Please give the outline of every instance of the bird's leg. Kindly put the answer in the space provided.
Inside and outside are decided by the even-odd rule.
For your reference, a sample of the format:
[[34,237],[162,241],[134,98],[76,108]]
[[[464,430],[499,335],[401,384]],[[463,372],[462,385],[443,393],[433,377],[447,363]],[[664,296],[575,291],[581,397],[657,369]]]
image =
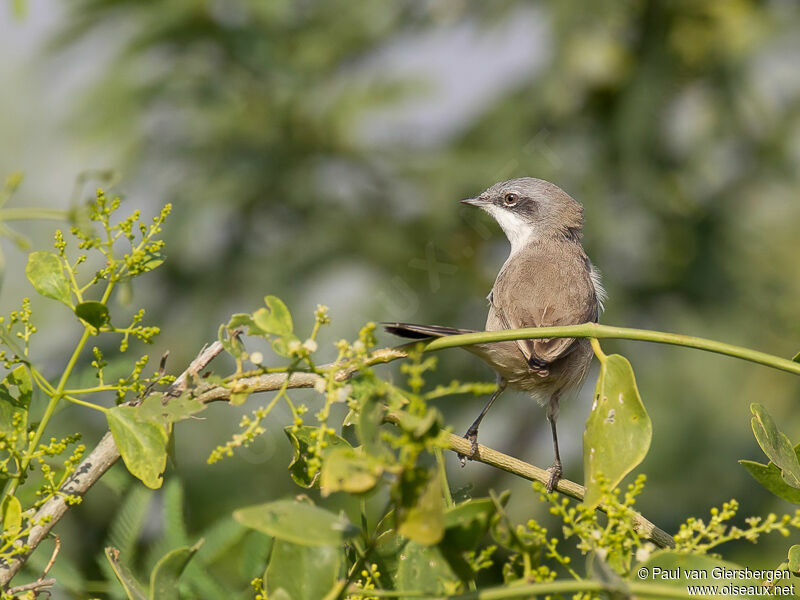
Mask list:
[[553,465],[548,469],[550,476],[546,486],[547,492],[552,492],[562,475],[562,464],[560,458],[556,426],[556,421],[558,413],[559,402],[559,398],[558,394],[554,394],[549,401],[547,409],[547,419],[550,424],[551,428],[555,459]]
[[472,458],[477,454],[478,450],[477,436],[480,423],[499,395],[503,392],[506,387],[507,383],[504,378],[498,377],[497,384],[497,388],[481,412],[469,428],[464,436],[471,444],[471,451],[469,456],[459,454],[461,466],[464,467],[468,458]]

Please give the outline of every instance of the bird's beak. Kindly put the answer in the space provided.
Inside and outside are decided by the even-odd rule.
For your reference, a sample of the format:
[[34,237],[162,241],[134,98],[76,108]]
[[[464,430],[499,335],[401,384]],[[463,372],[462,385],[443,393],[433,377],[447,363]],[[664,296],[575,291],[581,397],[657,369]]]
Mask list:
[[481,207],[486,204],[486,201],[479,196],[477,197],[467,198],[460,201],[462,204],[466,204],[474,206]]

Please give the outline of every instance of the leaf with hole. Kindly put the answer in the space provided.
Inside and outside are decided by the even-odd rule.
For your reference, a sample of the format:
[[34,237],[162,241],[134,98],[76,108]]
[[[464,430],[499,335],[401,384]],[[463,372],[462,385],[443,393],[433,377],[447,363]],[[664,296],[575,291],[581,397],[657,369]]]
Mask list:
[[344,515],[338,515],[309,503],[292,500],[281,500],[239,509],[233,513],[235,519],[241,524],[281,540],[297,544],[311,546],[340,545],[346,540],[358,534],[359,529],[350,523]]
[[59,257],[49,251],[39,251],[30,253],[26,267],[26,276],[37,292],[42,295],[58,301],[68,306],[72,307],[70,288],[68,280]]
[[106,305],[100,302],[92,301],[87,301],[79,304],[75,307],[74,311],[77,316],[97,329],[99,329],[110,322],[110,314]]
[[457,578],[438,546],[429,546],[410,540],[405,545],[400,551],[395,580],[396,588],[400,591],[419,591],[439,597],[455,586]]
[[629,361],[620,355],[615,354],[601,358],[601,367],[595,391],[594,401],[584,434],[584,474],[586,489],[584,505],[595,506],[600,500],[601,491],[599,482],[601,475],[607,482],[610,489],[615,488],[628,473],[641,463],[648,451],[652,435],[652,424],[643,404],[637,388],[633,371]]
[[161,488],[162,480],[162,475],[166,466],[168,434],[164,426],[158,422],[138,420],[137,407],[127,406],[117,406],[106,411],[107,420],[116,445],[129,472],[138,478],[147,486],[153,489]]
[[800,461],[788,437],[778,429],[772,418],[763,406],[757,403],[752,403],[750,407],[754,416],[751,421],[752,430],[759,445],[767,456],[782,472],[782,478],[785,483],[794,488],[800,488]]

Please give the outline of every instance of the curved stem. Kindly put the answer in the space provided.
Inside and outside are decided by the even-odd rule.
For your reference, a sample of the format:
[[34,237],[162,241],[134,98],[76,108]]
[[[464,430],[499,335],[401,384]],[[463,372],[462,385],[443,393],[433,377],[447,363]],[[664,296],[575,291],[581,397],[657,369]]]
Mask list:
[[533,339],[566,337],[608,339],[628,339],[687,347],[729,356],[770,367],[779,370],[800,375],[800,363],[791,360],[755,350],[709,339],[679,334],[588,323],[578,325],[519,329],[461,334],[438,338],[424,344],[425,351],[430,351],[475,344],[523,339]]
[[69,211],[61,209],[45,208],[20,207],[16,208],[9,208],[0,210],[0,221],[25,220],[43,219],[52,220],[68,220],[69,216]]

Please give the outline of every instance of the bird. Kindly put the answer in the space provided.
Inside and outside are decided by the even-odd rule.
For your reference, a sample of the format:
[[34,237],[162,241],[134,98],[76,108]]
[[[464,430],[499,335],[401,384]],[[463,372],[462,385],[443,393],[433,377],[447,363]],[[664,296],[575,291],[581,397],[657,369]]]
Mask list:
[[[488,312],[485,329],[491,331],[533,327],[564,326],[598,321],[606,298],[600,274],[588,257],[581,243],[583,228],[583,206],[555,184],[533,177],[523,177],[496,183],[476,197],[464,199],[462,203],[482,209],[494,218],[510,241],[510,253],[499,271],[488,297]],[[497,388],[464,436],[471,444],[471,455],[460,457],[462,468],[468,459],[478,456],[478,427],[491,407],[507,387],[529,393],[536,402],[545,408],[552,435],[554,462],[550,468],[546,490],[552,492],[563,473],[556,426],[560,400],[578,392],[586,378],[593,355],[590,340],[577,338],[550,338],[475,344],[463,348],[485,361],[497,374]],[[410,339],[426,339],[475,332],[471,329],[397,322],[384,322],[384,329],[393,334]]]

